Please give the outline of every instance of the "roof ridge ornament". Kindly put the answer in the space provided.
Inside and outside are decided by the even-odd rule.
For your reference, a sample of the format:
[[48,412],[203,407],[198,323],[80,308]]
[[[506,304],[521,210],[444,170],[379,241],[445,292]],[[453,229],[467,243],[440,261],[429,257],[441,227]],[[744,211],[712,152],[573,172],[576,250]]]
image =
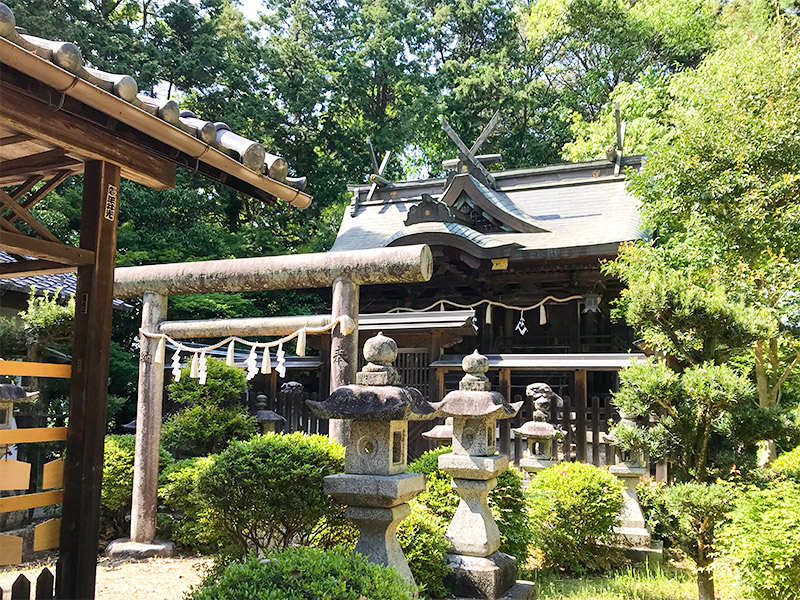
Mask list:
[[450,223],[455,222],[455,218],[449,206],[435,198],[429,194],[423,192],[421,202],[409,208],[408,215],[404,222],[405,227],[418,223],[431,222]]
[[499,122],[500,113],[498,109],[483,129],[472,146],[468,148],[445,118],[441,118],[443,130],[458,148],[458,159],[456,163],[451,160],[443,161],[442,165],[446,170],[455,167],[457,172],[470,174],[491,189],[496,189],[496,183],[494,177],[486,170],[486,165],[493,164],[502,160],[502,156],[498,154],[477,156],[477,152],[494,130]]
[[[378,187],[385,188],[389,188],[394,187],[394,183],[384,177],[384,173],[388,164],[391,152],[387,150],[380,165],[378,165],[375,151],[372,143],[371,136],[367,136],[366,143],[368,149],[372,172],[368,179],[372,183],[365,202],[371,201]],[[360,199],[359,192],[356,190],[350,213],[351,217],[355,216],[360,205]]]

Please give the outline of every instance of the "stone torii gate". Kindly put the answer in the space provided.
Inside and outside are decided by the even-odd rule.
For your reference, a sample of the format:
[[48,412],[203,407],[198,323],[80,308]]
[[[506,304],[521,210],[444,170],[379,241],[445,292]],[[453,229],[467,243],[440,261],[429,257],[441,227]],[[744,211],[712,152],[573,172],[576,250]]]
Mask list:
[[[114,291],[116,297],[127,298],[141,296],[143,300],[141,330],[147,333],[165,333],[171,336],[206,337],[285,335],[303,327],[314,328],[343,316],[349,316],[356,329],[348,335],[339,324],[331,333],[330,390],[354,382],[358,361],[358,340],[359,286],[374,284],[426,282],[431,278],[433,265],[431,250],[427,245],[410,246],[331,253],[304,254],[116,268]],[[141,335],[131,530],[131,542],[154,545],[156,524],[159,446],[161,433],[164,368],[153,361],[159,341]],[[332,315],[324,315],[216,320],[212,321],[165,321],[169,295],[316,288],[332,286]],[[329,435],[346,444],[346,422],[331,422]]]

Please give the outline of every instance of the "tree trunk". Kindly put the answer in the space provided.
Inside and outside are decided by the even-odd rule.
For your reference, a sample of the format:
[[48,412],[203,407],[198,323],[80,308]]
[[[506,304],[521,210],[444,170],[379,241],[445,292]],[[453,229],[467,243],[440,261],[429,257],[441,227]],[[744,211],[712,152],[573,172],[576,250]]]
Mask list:
[[698,571],[697,575],[698,595],[698,600],[715,600],[715,589],[713,577],[713,573],[709,570],[703,569]]

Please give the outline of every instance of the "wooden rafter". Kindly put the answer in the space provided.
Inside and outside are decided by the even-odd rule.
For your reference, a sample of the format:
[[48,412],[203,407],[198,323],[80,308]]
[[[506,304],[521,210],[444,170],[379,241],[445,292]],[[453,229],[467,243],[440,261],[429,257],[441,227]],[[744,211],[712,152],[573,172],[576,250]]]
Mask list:
[[0,203],[10,210],[19,218],[29,225],[33,230],[44,238],[56,244],[61,242],[45,227],[34,218],[28,211],[23,208],[9,195],[0,189]]
[[76,267],[46,260],[23,260],[18,262],[0,263],[0,279],[4,279],[42,275],[62,274],[75,271]]
[[22,184],[16,187],[10,195],[15,201],[18,201],[34,187],[38,183],[44,179],[44,175],[37,174],[32,176]]
[[[31,237],[15,232],[3,232],[0,236],[0,249],[12,253],[16,253],[31,257],[54,261],[66,265],[80,266],[93,264],[95,256],[93,251]],[[0,220],[1,225],[3,220]]]
[[9,177],[19,175],[25,175],[58,169],[68,166],[78,165],[81,161],[66,155],[66,151],[61,148],[56,148],[48,151],[0,162],[0,177]]
[[[68,177],[73,173],[68,170],[63,170],[57,172],[53,178],[45,185],[31,194],[25,201],[21,203],[21,207],[26,210],[31,210],[34,206]],[[14,215],[8,218],[9,223],[13,223],[18,217]]]
[[26,134],[20,133],[15,133],[15,134],[8,136],[0,138],[0,147],[24,142],[29,141],[33,139],[32,137]]

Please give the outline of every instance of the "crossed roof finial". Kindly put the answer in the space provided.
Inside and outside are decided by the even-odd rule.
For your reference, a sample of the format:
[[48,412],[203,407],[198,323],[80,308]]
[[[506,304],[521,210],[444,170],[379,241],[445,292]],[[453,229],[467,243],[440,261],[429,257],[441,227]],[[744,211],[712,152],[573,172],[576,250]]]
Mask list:
[[484,128],[472,146],[468,148],[444,117],[442,117],[442,128],[458,149],[458,159],[443,161],[442,166],[446,169],[464,173],[470,173],[488,187],[495,190],[495,180],[485,166],[501,161],[502,157],[498,154],[484,155],[477,155],[478,151],[492,133],[499,122],[500,114],[498,110]]

